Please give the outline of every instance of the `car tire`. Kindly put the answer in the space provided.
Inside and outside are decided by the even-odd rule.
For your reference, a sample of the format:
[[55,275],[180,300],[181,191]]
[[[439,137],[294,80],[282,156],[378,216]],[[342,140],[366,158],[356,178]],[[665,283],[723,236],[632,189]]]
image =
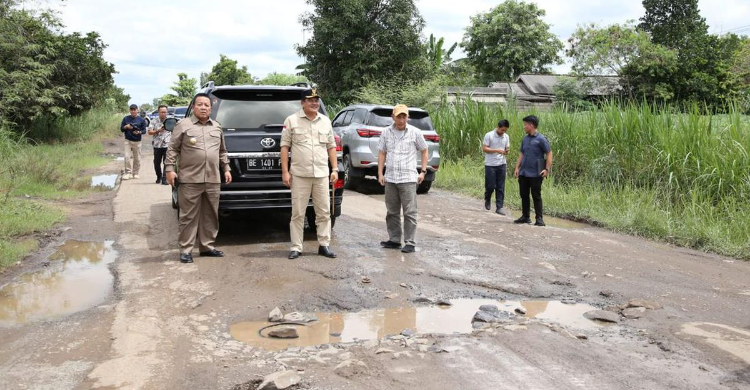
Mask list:
[[[310,213],[306,213],[306,217],[308,227],[311,232],[315,232],[317,230],[316,225],[316,216],[314,212]],[[331,217],[331,228],[335,228],[336,217]]]
[[346,189],[353,190],[357,189],[361,183],[362,177],[355,177],[351,174],[357,169],[352,166],[351,158],[349,154],[345,154],[343,158],[344,172],[344,185]]
[[432,181],[423,181],[422,183],[418,185],[417,190],[417,194],[424,194],[428,193],[431,187],[432,183]]

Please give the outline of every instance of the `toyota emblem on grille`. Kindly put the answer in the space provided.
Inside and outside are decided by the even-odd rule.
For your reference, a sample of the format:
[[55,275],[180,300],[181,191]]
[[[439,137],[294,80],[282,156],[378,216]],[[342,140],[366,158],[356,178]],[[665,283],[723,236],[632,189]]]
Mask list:
[[267,149],[273,148],[274,147],[276,143],[274,139],[270,138],[263,138],[260,142],[263,147]]

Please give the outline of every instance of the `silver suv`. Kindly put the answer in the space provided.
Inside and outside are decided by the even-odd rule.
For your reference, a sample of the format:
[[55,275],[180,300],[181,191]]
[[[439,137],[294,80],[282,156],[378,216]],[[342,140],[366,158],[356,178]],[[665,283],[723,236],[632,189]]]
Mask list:
[[[349,105],[336,115],[332,123],[334,132],[341,138],[343,157],[345,188],[355,190],[366,176],[377,176],[378,146],[380,135],[384,129],[392,123],[391,117],[393,106],[364,104]],[[409,124],[420,129],[428,146],[428,156],[427,171],[425,179],[418,187],[417,192],[423,194],[429,191],[434,180],[440,163],[439,145],[440,137],[436,132],[428,113],[424,110],[417,108],[409,108]],[[421,156],[418,156],[416,170],[421,171]]]

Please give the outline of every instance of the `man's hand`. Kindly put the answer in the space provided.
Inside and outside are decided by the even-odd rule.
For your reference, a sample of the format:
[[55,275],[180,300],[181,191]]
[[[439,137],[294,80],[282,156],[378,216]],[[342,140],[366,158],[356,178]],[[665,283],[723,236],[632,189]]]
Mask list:
[[514,177],[517,178],[519,177],[519,168],[516,168],[514,173]]
[[232,176],[230,171],[225,171],[224,174],[225,182],[226,184],[230,184],[232,181]]
[[381,186],[385,186],[386,182],[386,181],[383,175],[382,174],[378,176],[378,182],[379,182]]
[[330,183],[335,183],[338,179],[338,175],[337,171],[333,170],[330,176]]
[[178,176],[175,172],[171,171],[167,171],[169,172],[166,172],[166,177],[167,181],[170,185],[174,187],[175,185],[175,180],[176,180]]
[[547,176],[548,178],[549,173],[550,172],[546,169],[544,169],[540,174],[541,176],[546,178]]
[[127,124],[123,127],[127,130],[129,130],[133,129],[133,126],[131,124]]
[[282,180],[283,184],[289,188],[291,188],[292,182],[292,177],[290,173],[288,172],[283,172],[282,175]]
[[426,172],[425,171],[421,171],[419,175],[417,180],[418,184],[421,184],[424,180],[426,176]]

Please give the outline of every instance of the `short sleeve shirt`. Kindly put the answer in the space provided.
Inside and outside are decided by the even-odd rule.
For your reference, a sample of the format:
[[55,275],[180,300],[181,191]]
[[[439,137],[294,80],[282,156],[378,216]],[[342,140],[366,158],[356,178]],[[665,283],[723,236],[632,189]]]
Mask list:
[[[492,130],[485,135],[483,142],[484,145],[492,149],[497,149],[504,150],[510,147],[509,137],[507,133],[500,136],[498,135],[496,130]],[[485,166],[498,166],[507,164],[506,156],[498,153],[485,153]]]
[[550,143],[545,136],[538,132],[534,136],[526,135],[523,139],[520,150],[523,156],[519,172],[519,176],[532,177],[541,177],[541,172],[545,167],[544,162],[545,154],[551,151]]
[[396,184],[416,182],[418,178],[417,165],[417,152],[425,149],[428,147],[421,131],[417,128],[407,124],[407,128],[403,131],[395,130],[392,124],[386,128],[381,135],[378,146],[378,150],[386,152],[386,164],[385,181]]
[[[152,143],[153,148],[168,148],[171,138],[172,132],[167,131],[163,131],[153,136]],[[163,126],[161,119],[157,117],[152,120],[149,126],[149,130],[155,131],[161,129]]]
[[329,163],[328,150],[336,147],[335,141],[330,119],[319,113],[312,121],[305,115],[304,109],[286,118],[281,138],[281,147],[288,146],[291,151],[291,162],[290,173],[294,176],[320,178],[329,176]]

